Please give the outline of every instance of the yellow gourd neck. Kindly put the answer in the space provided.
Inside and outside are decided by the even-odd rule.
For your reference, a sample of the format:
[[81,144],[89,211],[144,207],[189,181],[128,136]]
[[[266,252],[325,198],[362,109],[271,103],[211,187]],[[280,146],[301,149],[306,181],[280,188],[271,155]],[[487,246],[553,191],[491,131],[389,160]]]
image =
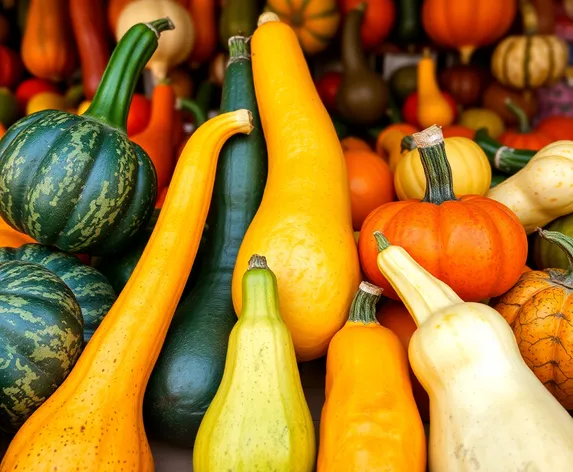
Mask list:
[[442,126],[447,126],[451,125],[454,119],[454,111],[439,88],[437,82],[434,62],[430,55],[428,50],[424,50],[424,56],[419,62],[417,71],[418,79],[418,121],[422,127],[428,127],[436,124]]
[[418,326],[423,325],[430,317],[434,313],[456,304],[463,303],[462,299],[447,285],[434,277],[417,263],[403,248],[391,245],[381,232],[376,231],[374,235],[378,245],[379,253],[377,259],[378,268],[402,300]]
[[418,80],[418,88],[419,100],[426,99],[444,99],[436,81],[435,66],[434,61],[430,55],[429,51],[425,50],[422,59],[419,61],[417,70]]
[[279,311],[278,288],[276,277],[269,268],[265,257],[257,255],[253,255],[249,261],[248,269],[243,278],[243,304],[240,318],[243,320],[252,320],[258,318],[264,318],[283,322]]

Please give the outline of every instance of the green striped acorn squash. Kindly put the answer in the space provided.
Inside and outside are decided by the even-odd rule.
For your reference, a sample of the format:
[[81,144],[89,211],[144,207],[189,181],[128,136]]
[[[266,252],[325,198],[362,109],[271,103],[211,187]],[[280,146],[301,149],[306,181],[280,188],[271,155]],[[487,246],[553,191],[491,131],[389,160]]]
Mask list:
[[84,338],[87,343],[117,298],[115,292],[107,278],[95,269],[82,263],[77,257],[40,244],[29,243],[17,248],[0,248],[0,263],[8,261],[20,261],[26,263],[33,263],[41,265],[59,277],[72,291],[81,309],[84,322]]
[[142,148],[129,140],[125,130],[130,103],[140,74],[157,47],[160,33],[174,27],[169,19],[160,19],[147,24],[136,24],[123,37],[114,51],[91,105],[82,116],[63,111],[47,110],[38,112],[21,119],[10,128],[0,142],[0,216],[10,225],[41,243],[55,246],[67,252],[83,252],[97,254],[118,252],[139,229],[145,225],[152,212],[156,198],[156,174],[152,161]]
[[68,375],[81,353],[83,344],[83,322],[80,308],[72,292],[62,280],[47,269],[37,264],[18,261],[0,262],[0,429],[10,433],[17,431],[30,415],[52,394]]

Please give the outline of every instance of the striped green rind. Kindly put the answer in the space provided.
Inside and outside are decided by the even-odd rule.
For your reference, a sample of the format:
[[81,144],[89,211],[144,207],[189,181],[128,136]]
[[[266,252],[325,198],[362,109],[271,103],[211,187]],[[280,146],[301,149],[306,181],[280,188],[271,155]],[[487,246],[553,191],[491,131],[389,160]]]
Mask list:
[[65,112],[52,110],[39,112],[23,119],[11,128],[0,143],[0,214],[9,224],[44,244],[53,245],[65,251],[98,254],[118,252],[147,221],[153,210],[156,194],[156,177],[153,163],[142,149],[130,141],[122,131],[92,119]]
[[18,248],[0,248],[0,263],[8,261],[21,261],[25,263],[33,263],[41,265],[60,278],[71,290],[81,310],[84,323],[84,341],[88,341],[116,300],[116,294],[107,278],[95,269],[82,263],[78,258],[49,247],[38,244],[26,244]]
[[36,264],[13,261],[0,263],[0,429],[14,433],[25,421],[56,389],[65,379],[79,357],[83,343],[83,322],[80,308],[71,291],[61,279],[45,268]]

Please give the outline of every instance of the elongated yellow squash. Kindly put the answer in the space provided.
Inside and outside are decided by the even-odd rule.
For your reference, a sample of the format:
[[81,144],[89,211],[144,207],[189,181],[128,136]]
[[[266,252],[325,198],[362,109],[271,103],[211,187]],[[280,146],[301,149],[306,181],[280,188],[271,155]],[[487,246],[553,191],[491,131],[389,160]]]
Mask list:
[[233,279],[232,295],[236,313],[241,313],[242,303],[241,281],[251,254],[265,254],[278,279],[281,314],[292,335],[297,356],[300,361],[315,359],[326,353],[330,339],[345,323],[349,308],[360,281],[358,256],[352,228],[349,191],[344,156],[332,122],[317,93],[295,33],[273,13],[263,13],[251,42],[252,62],[255,90],[268,150],[268,177],[261,205],[246,234],[237,258]]
[[488,191],[487,196],[504,204],[508,207],[517,215],[528,234],[532,233],[536,227],[542,227],[557,218],[573,212],[573,141],[563,141],[555,142],[544,147],[518,172]]
[[195,472],[220,472],[224,471],[243,472],[267,471],[286,472],[309,472],[313,470],[316,450],[313,422],[303,392],[291,336],[279,312],[277,281],[273,273],[268,267],[264,257],[253,255],[243,279],[243,311],[230,336],[224,373],[221,384],[200,426],[194,446],[193,465]]
[[150,472],[155,468],[143,424],[142,405],[146,385],[163,343],[172,317],[194,261],[207,215],[214,182],[219,151],[226,140],[237,132],[251,133],[251,113],[245,109],[220,115],[201,126],[189,140],[179,160],[157,223],[146,247],[129,281],[93,336],[70,374],[58,389],[25,423],[14,438],[0,466],[1,472],[114,472],[127,471]]
[[573,419],[527,366],[521,356],[512,330],[503,317],[495,310],[482,303],[464,303],[449,286],[435,278],[414,261],[403,248],[391,245],[378,231],[376,235],[380,251],[377,261],[378,267],[408,308],[418,327],[410,341],[409,358],[413,370],[430,397],[430,429],[429,458],[430,470],[438,472],[525,472],[569,471],[573,462]]

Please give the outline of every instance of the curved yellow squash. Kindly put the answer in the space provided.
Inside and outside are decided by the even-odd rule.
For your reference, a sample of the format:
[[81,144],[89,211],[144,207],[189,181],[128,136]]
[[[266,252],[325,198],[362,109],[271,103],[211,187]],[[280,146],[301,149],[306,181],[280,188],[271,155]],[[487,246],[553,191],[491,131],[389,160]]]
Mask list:
[[317,93],[297,38],[292,29],[271,13],[264,13],[251,41],[252,61],[255,90],[268,150],[269,163],[267,183],[261,205],[246,234],[239,252],[233,277],[233,300],[236,312],[241,313],[242,303],[241,280],[252,254],[264,254],[277,277],[280,297],[280,311],[292,335],[298,360],[305,361],[317,358],[326,353],[330,339],[345,323],[349,308],[360,281],[359,264],[351,220],[349,192],[344,156],[332,122]]
[[231,332],[222,382],[200,426],[194,446],[193,461],[194,472],[220,472],[224,471],[243,472],[265,471],[290,472],[311,472],[314,468],[316,449],[314,426],[303,392],[291,336],[279,313],[277,282],[264,257],[255,255],[251,258],[248,269],[243,278],[243,292],[245,303],[239,320]]
[[[462,137],[451,137],[444,140],[449,163],[451,168],[455,195],[459,197],[472,194],[484,195],[488,192],[491,182],[491,166],[483,150],[472,140]],[[394,177],[395,191],[400,200],[416,199],[423,200],[426,189],[426,178],[418,150],[414,149],[406,154],[397,165]]]
[[194,261],[207,215],[214,182],[219,151],[228,138],[239,132],[248,133],[252,130],[250,111],[239,110],[218,116],[201,126],[189,140],[179,160],[157,223],[143,254],[126,286],[88,344],[70,375],[52,396],[32,415],[15,436],[0,466],[2,472],[67,472],[78,471],[87,472],[154,471],[154,465],[143,424],[142,405],[146,385],[163,343],[168,328]]

